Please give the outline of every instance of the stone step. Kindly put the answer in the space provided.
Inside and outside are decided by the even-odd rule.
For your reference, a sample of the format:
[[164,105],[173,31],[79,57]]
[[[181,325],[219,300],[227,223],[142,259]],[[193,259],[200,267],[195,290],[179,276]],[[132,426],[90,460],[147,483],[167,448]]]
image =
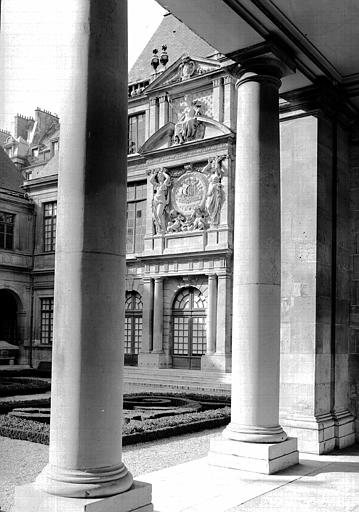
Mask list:
[[205,372],[194,370],[160,369],[152,369],[133,367],[125,367],[124,374],[125,383],[134,387],[147,387],[153,389],[173,390],[222,394],[229,395],[231,388],[231,374],[220,372]]

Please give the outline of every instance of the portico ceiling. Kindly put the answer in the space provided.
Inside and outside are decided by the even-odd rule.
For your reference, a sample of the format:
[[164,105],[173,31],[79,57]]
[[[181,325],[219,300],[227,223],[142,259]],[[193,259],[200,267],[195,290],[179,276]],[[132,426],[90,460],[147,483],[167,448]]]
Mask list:
[[171,12],[222,54],[231,55],[246,48],[261,44],[274,37],[292,57],[296,66],[296,73],[285,80],[281,92],[287,91],[313,83],[315,79],[324,76],[334,84],[339,84],[355,106],[359,109],[359,1],[352,0],[269,0],[157,0],[160,4]]

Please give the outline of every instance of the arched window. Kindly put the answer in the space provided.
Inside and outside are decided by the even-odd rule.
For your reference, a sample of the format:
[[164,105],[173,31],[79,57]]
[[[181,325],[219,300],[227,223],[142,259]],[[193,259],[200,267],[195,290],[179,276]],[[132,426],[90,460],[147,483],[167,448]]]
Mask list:
[[200,369],[200,360],[206,349],[206,306],[205,299],[201,292],[197,288],[189,287],[180,291],[175,298],[172,309],[172,316],[173,344],[172,349],[173,363],[173,367],[178,368]]
[[141,346],[142,338],[142,311],[143,307],[142,302],[141,295],[135,291],[126,292],[125,311],[125,365],[137,366],[138,362],[138,354]]
[[17,314],[18,312],[17,302],[16,301],[15,296],[11,291],[7,290],[0,290],[0,312],[1,310],[0,319],[0,340],[4,340],[11,344],[18,344]]

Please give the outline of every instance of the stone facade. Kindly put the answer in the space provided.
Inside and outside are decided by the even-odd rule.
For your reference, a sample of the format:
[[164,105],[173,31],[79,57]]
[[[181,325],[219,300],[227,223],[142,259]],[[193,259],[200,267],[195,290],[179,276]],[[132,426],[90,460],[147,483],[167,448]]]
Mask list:
[[[193,55],[189,53],[175,59],[164,68],[130,81],[128,102],[129,128],[127,193],[127,254],[125,348],[127,364],[148,368],[180,368],[230,372],[232,359],[233,264],[233,244],[236,175],[236,114],[241,105],[237,105],[236,76],[232,62],[217,54]],[[281,338],[280,417],[287,434],[297,436],[300,450],[323,453],[352,444],[355,436],[354,416],[358,409],[358,305],[357,282],[359,278],[357,241],[359,204],[357,171],[359,167],[358,137],[353,136],[350,121],[334,103],[323,100],[324,91],[320,85],[283,95],[280,104],[281,226]],[[45,213],[45,208],[56,202],[57,188],[59,125],[56,115],[37,109],[34,119],[18,116],[15,135],[1,138],[2,144],[15,165],[23,171],[25,177],[21,190],[11,197],[0,191],[1,211],[12,211],[17,217],[13,251],[0,251],[0,290],[8,289],[17,295],[19,362],[38,365],[51,359],[51,341],[47,327],[52,320],[53,294],[55,252],[52,246],[54,212]],[[50,245],[45,246],[45,229],[50,229]]]

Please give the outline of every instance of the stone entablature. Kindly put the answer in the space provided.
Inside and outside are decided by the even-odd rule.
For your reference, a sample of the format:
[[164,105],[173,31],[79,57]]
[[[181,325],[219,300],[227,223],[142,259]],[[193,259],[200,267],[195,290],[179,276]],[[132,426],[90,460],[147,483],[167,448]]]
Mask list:
[[195,276],[200,273],[206,275],[214,273],[218,275],[230,275],[232,266],[232,252],[227,252],[227,253],[191,256],[192,257],[184,256],[175,259],[163,257],[159,262],[157,259],[154,261],[145,261],[143,268],[143,278],[154,276],[171,277],[177,277],[180,275]]

